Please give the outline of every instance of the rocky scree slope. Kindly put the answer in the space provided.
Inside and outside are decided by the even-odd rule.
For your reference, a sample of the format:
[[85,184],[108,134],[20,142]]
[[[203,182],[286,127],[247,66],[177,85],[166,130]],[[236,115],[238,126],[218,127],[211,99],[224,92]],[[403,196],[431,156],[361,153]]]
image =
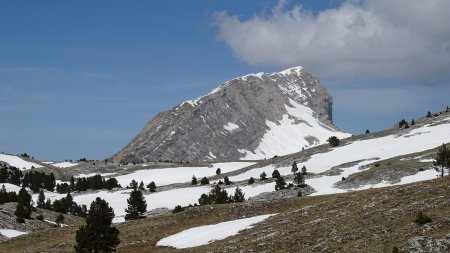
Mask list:
[[167,160],[180,161],[198,161],[252,159],[261,159],[295,152],[305,147],[323,143],[332,135],[343,137],[349,136],[339,132],[332,124],[332,97],[314,76],[301,67],[295,67],[276,73],[263,73],[251,74],[230,80],[221,85],[206,95],[193,100],[186,101],[176,106],[172,110],[160,113],[150,120],[139,134],[121,150],[111,158],[115,161],[129,162]]

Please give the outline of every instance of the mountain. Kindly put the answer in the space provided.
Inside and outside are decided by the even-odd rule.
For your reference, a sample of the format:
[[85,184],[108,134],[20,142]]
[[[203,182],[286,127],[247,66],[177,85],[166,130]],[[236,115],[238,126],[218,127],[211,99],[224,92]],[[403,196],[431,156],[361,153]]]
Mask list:
[[181,161],[235,160],[242,159],[260,159],[292,153],[307,147],[324,143],[331,136],[345,137],[349,134],[340,133],[332,124],[332,97],[314,76],[302,67],[296,67],[275,73],[263,73],[251,74],[229,80],[207,94],[196,99],[187,101],[175,106],[172,110],[160,113],[150,120],[139,134],[127,145],[111,158],[115,160],[125,162],[166,160]]

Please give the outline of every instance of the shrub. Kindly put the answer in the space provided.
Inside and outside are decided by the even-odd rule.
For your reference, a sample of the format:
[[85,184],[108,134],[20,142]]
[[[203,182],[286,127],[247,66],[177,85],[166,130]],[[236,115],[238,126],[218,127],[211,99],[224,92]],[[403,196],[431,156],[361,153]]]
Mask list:
[[175,207],[172,212],[173,213],[177,213],[181,212],[185,210],[185,208],[180,205],[179,205],[175,206]]
[[254,182],[254,178],[252,177],[250,177],[249,181],[248,179],[248,184],[253,184]]
[[416,224],[421,225],[422,225],[432,222],[431,218],[422,212],[419,212],[416,216],[415,220],[414,220]]
[[330,136],[332,137],[329,137],[328,141],[330,146],[333,147],[339,146],[340,144],[340,139],[335,136]]

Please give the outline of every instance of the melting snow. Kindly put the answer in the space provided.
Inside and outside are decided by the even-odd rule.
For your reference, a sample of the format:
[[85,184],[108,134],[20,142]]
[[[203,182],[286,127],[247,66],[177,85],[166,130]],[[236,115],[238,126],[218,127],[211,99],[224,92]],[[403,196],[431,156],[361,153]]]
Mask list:
[[195,247],[208,244],[214,241],[221,240],[231,236],[236,235],[242,230],[252,228],[256,224],[263,221],[268,218],[276,214],[269,214],[267,215],[262,215],[249,218],[241,219],[218,223],[217,224],[201,226],[188,229],[168,237],[164,238],[157,242],[156,246],[168,246],[180,249],[185,248]]

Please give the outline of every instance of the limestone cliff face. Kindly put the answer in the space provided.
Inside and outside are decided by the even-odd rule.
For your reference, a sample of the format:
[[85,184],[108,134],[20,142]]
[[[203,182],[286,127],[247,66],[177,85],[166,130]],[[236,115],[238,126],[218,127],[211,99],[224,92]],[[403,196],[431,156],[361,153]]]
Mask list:
[[111,158],[116,161],[153,161],[162,160],[187,161],[257,159],[290,153],[298,151],[305,147],[325,142],[330,135],[343,135],[332,126],[332,97],[314,76],[301,67],[296,67],[276,73],[264,73],[252,74],[230,80],[221,85],[206,95],[193,100],[183,102],[172,109],[158,114],[148,122],[142,131],[125,147]]

